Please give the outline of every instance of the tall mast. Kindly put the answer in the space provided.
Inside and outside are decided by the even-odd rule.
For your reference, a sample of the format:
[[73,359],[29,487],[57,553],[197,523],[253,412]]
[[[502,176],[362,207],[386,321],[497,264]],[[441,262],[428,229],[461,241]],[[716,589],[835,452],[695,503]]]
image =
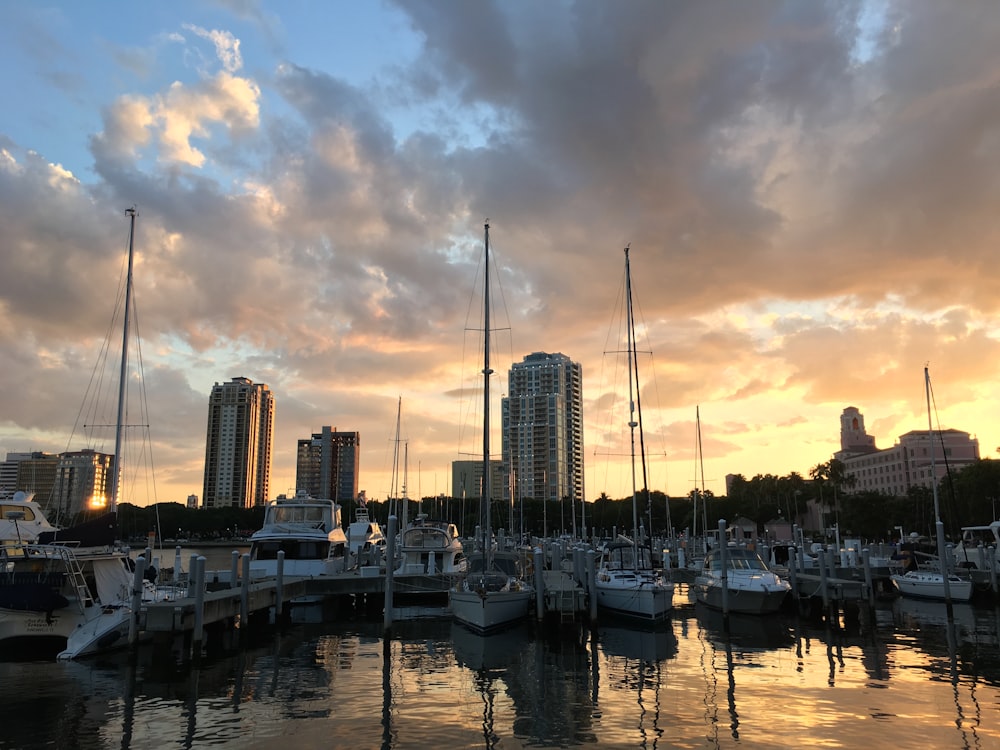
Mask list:
[[946,602],[949,618],[951,617],[951,596],[949,574],[950,573],[946,551],[942,518],[940,513],[937,476],[936,471],[933,422],[931,407],[931,387],[929,373],[929,369],[925,364],[924,373],[928,420],[928,436],[930,444],[930,456],[931,478],[935,516],[936,539],[938,556],[943,583],[943,591]]
[[109,510],[113,512],[117,510],[119,487],[122,474],[121,468],[122,460],[122,446],[124,427],[124,411],[127,380],[128,350],[131,305],[132,305],[134,241],[136,211],[134,206],[125,211],[130,220],[128,258],[124,312],[123,330],[116,425],[114,460],[114,471],[112,475],[109,503]]
[[634,399],[634,391],[638,391],[638,382],[637,365],[635,361],[632,298],[630,276],[629,253],[629,245],[624,249],[626,270],[626,313],[627,339],[627,353],[629,361],[629,422],[631,442],[631,466],[633,510],[633,565],[638,568],[638,518],[636,488],[635,445],[635,429],[638,425],[636,418],[636,403]]
[[483,551],[486,555],[489,549],[490,533],[490,492],[491,478],[489,470],[490,401],[490,376],[493,371],[490,366],[490,315],[489,292],[489,220],[487,219],[484,225],[485,260],[484,265],[484,358],[483,373],[484,377],[483,460],[483,479],[481,511],[481,523],[483,531]]

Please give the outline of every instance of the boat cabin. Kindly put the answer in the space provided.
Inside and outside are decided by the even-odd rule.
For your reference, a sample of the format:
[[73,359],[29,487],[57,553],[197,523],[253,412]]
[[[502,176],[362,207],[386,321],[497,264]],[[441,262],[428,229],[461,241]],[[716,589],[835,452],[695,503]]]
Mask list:
[[619,541],[610,543],[605,547],[600,564],[603,568],[613,570],[649,570],[653,569],[651,552],[649,548],[636,545],[629,541]]
[[[768,571],[767,567],[760,555],[754,550],[736,547],[727,547],[725,551],[726,562],[728,571],[740,571],[753,572]],[[709,552],[706,556],[703,568],[707,571],[717,572],[722,570],[722,562],[723,550],[717,549]]]

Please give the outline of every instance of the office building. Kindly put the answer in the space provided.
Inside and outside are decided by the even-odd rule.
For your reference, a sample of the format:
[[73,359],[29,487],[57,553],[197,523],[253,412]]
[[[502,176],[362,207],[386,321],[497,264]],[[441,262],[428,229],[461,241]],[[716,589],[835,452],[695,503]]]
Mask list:
[[338,432],[336,427],[323,426],[321,433],[313,433],[311,438],[298,440],[296,456],[296,490],[306,490],[313,498],[332,499],[338,502],[357,499],[360,441],[359,432]]
[[584,489],[582,366],[563,354],[537,352],[529,355],[511,367],[508,378],[508,392],[502,401],[502,455],[507,472],[512,476],[505,498],[515,497],[580,502],[584,499]]
[[236,377],[227,383],[214,385],[209,399],[202,503],[205,508],[225,507],[244,508],[263,505],[268,501],[272,447],[274,409],[275,405],[273,395],[266,384],[256,383],[245,377]]

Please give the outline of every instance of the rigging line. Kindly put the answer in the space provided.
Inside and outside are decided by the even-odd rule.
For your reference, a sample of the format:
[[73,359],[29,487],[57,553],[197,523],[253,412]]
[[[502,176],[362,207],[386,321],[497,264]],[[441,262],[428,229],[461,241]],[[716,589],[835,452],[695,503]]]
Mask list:
[[[72,442],[80,425],[81,417],[85,421],[83,428],[87,428],[86,422],[97,422],[99,410],[102,402],[101,395],[109,357],[111,344],[117,329],[116,324],[124,298],[127,248],[128,239],[126,232],[125,248],[126,252],[122,257],[119,277],[115,300],[104,338],[93,368],[79,411],[68,441],[66,451],[70,450]],[[90,418],[84,417],[85,411]]]
[[[610,394],[610,403],[604,415],[605,419],[601,434],[609,437],[619,432],[615,418],[622,411],[617,405],[623,389],[618,386],[621,378],[622,352],[619,347],[622,340],[625,317],[626,272],[623,270],[607,331],[601,364],[600,379],[602,394],[607,390]],[[610,477],[610,460],[602,463],[604,469],[603,486],[607,488]],[[610,447],[602,454],[608,457],[629,455],[624,453],[612,453]],[[607,357],[612,354],[616,355],[613,359],[613,368],[607,368]],[[594,445],[593,456],[598,457],[598,445]],[[613,336],[614,348],[610,345]]]
[[[943,432],[941,428],[939,415],[933,388],[933,384],[928,372],[927,379],[927,386],[930,396],[930,400],[933,408],[934,418],[937,424],[937,435],[939,444],[941,448],[941,453],[943,457],[951,507],[951,516],[956,519],[959,527],[963,524],[959,516],[959,511],[953,478],[945,446]],[[932,476],[932,481],[937,482],[937,478]]]

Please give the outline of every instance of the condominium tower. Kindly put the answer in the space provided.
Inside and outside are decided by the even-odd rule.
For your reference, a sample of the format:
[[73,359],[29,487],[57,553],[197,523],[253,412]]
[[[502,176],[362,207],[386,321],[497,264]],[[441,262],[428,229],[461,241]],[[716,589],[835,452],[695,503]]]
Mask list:
[[256,383],[245,377],[235,377],[229,382],[213,386],[209,402],[202,501],[205,508],[222,507],[246,508],[265,504],[269,498],[269,486],[273,431],[274,401],[273,395],[266,384]]
[[338,432],[336,427],[323,426],[321,433],[313,433],[311,438],[298,440],[296,458],[296,490],[305,490],[313,497],[338,501],[355,500],[358,496],[358,481],[360,442],[359,432]]
[[584,495],[582,389],[582,366],[560,353],[535,352],[510,368],[508,379],[508,393],[502,400],[502,454],[504,463],[512,479],[505,491],[505,497],[525,497],[537,499],[583,501]]

